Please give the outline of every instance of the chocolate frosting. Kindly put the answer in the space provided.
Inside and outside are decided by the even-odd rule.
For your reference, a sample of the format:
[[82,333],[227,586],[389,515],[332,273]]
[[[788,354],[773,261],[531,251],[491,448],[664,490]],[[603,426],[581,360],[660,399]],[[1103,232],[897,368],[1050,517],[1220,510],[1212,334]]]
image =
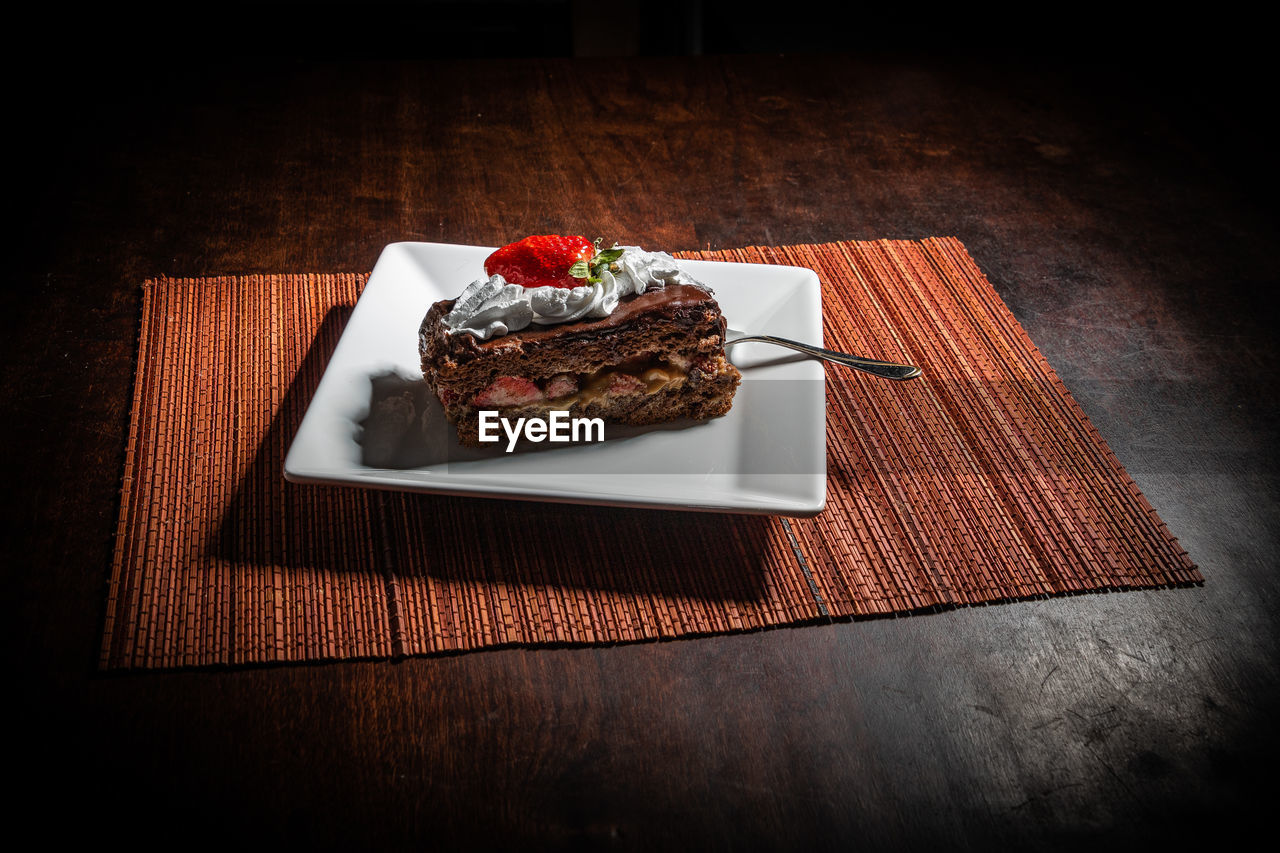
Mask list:
[[[467,333],[452,334],[451,349],[461,348],[481,352],[527,343],[536,343],[555,338],[586,336],[614,330],[642,317],[671,316],[686,309],[715,304],[714,298],[705,290],[691,285],[673,284],[661,288],[651,289],[642,294],[625,297],[608,317],[596,319],[587,319],[566,323],[547,325],[533,324],[522,330],[482,341]],[[444,303],[442,307],[446,313],[452,303]]]

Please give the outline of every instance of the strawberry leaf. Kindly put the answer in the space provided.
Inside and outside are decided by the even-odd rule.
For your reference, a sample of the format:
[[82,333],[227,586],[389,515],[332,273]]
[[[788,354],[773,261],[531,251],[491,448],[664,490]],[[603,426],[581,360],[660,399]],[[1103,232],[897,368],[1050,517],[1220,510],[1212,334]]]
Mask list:
[[594,283],[601,281],[601,273],[606,269],[624,253],[623,248],[612,248],[606,250],[600,251],[593,257],[589,264],[589,281]]
[[586,283],[599,283],[601,279],[601,272],[624,254],[624,248],[614,248],[603,250],[598,249],[600,238],[596,239],[597,253],[589,260],[580,260],[571,265],[568,271],[569,276],[579,279],[584,279]]

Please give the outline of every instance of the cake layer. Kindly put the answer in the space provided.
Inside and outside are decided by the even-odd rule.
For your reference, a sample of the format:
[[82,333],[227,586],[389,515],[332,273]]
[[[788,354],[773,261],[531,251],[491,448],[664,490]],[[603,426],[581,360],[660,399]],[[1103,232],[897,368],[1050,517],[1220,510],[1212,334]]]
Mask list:
[[705,291],[695,287],[676,285],[624,299],[609,317],[548,326],[536,326],[481,342],[471,334],[451,334],[440,321],[453,305],[451,299],[436,303],[429,311],[419,331],[423,374],[432,386],[468,400],[500,376],[522,376],[538,382],[560,373],[588,374],[642,355],[669,354],[689,360],[723,350],[725,322],[714,299]]
[[455,300],[444,300],[433,305],[424,320],[420,330],[420,350],[423,355],[423,373],[435,367],[460,366],[479,358],[494,363],[528,357],[546,349],[558,350],[585,341],[610,341],[640,325],[664,324],[675,330],[685,330],[702,323],[723,336],[724,323],[717,304],[710,293],[700,288],[686,285],[672,285],[623,299],[608,317],[544,326],[534,325],[521,330],[482,341],[470,334],[451,334],[440,321],[453,307]]
[[741,378],[739,372],[720,354],[690,366],[688,372],[670,371],[656,367],[633,373],[605,369],[584,384],[581,390],[559,398],[549,398],[508,406],[480,406],[464,405],[445,408],[456,428],[460,442],[468,446],[483,446],[478,437],[479,413],[482,409],[494,409],[507,419],[528,418],[546,419],[552,411],[564,411],[572,418],[601,418],[607,423],[629,425],[648,425],[682,419],[702,420],[722,416],[730,410],[735,392]]

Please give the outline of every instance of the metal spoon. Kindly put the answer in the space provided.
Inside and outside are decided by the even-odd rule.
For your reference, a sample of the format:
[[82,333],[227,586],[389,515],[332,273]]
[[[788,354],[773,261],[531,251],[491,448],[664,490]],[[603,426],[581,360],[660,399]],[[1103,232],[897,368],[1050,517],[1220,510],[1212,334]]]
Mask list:
[[792,349],[820,359],[837,363],[880,377],[899,381],[911,379],[921,375],[921,369],[915,366],[871,359],[839,352],[792,340],[769,335],[751,335],[733,330],[728,330],[725,346],[750,341],[772,344]]

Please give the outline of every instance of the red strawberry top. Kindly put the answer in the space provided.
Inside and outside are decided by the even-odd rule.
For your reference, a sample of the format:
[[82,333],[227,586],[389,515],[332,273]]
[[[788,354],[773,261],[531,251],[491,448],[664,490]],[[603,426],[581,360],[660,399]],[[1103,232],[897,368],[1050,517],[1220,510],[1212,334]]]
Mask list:
[[501,275],[507,282],[521,285],[528,288],[546,286],[573,288],[598,280],[599,266],[609,263],[621,254],[621,250],[608,250],[598,253],[594,243],[581,236],[537,235],[527,237],[498,249],[485,260],[484,267],[487,275]]

